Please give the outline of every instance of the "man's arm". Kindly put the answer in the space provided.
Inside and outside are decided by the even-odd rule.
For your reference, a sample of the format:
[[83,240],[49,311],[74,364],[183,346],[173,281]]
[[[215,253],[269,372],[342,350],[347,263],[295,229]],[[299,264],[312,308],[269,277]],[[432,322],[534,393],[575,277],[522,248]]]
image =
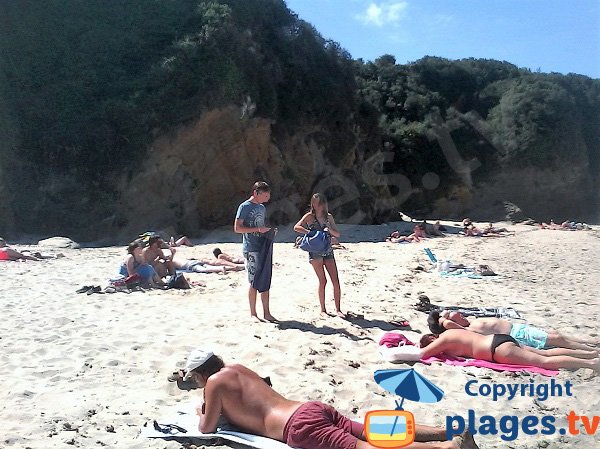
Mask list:
[[209,379],[204,389],[204,397],[205,401],[199,414],[200,417],[198,429],[203,433],[214,433],[217,429],[217,425],[222,409],[222,402],[219,393],[219,386],[218,381],[212,381]]
[[442,322],[442,326],[446,329],[448,330],[451,329],[461,329],[466,330],[466,328],[455,322],[449,319],[445,319],[445,317]]
[[263,226],[264,227],[248,227],[244,226],[244,220],[240,218],[239,218],[234,221],[234,232],[237,233],[250,233],[254,232],[265,233],[267,232],[272,228]]

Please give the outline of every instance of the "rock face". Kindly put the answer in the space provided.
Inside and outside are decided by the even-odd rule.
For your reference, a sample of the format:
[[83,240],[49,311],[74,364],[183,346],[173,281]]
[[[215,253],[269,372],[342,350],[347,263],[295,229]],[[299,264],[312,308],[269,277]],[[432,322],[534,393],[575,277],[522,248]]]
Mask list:
[[[145,230],[174,229],[178,232],[196,236],[200,230],[232,225],[238,204],[249,197],[252,184],[258,180],[266,180],[274,187],[268,210],[272,224],[291,223],[306,211],[312,192],[323,192],[334,198],[329,205],[337,221],[349,223],[375,222],[400,209],[408,195],[391,194],[385,184],[394,184],[394,175],[380,175],[385,156],[380,150],[369,153],[363,148],[382,148],[377,142],[371,142],[358,131],[342,131],[338,135],[317,126],[300,126],[293,130],[281,127],[267,119],[245,116],[237,106],[208,111],[197,121],[155,141],[145,161],[136,172],[122,177],[117,188],[121,195],[113,222],[119,224],[110,233],[128,238]],[[473,174],[473,185],[469,187],[458,181],[446,191],[432,192],[436,197],[420,200],[418,191],[412,191],[411,204],[430,204],[423,216],[459,219],[467,215],[476,220],[507,220],[506,202],[513,203],[522,209],[519,216],[543,220],[576,217],[588,220],[594,191],[586,161],[581,160],[549,169],[518,167]],[[345,142],[335,150],[330,149],[331,141]]]
[[250,196],[251,187],[255,181],[264,180],[274,186],[268,210],[272,222],[288,223],[299,218],[306,209],[311,195],[314,191],[331,192],[338,198],[329,207],[341,214],[350,211],[343,219],[358,222],[373,219],[372,201],[374,192],[362,182],[359,171],[365,156],[359,149],[359,137],[348,132],[342,137],[350,143],[344,152],[335,154],[339,159],[334,165],[326,155],[327,151],[323,142],[334,140],[328,132],[316,126],[301,127],[292,134],[278,133],[277,125],[266,119],[244,117],[239,107],[229,107],[207,112],[197,121],[171,135],[159,137],[154,143],[147,158],[138,171],[122,178],[118,190],[122,191],[115,221],[126,226],[117,232],[129,236],[146,229],[163,229],[173,225],[180,233],[196,234],[199,229],[232,224],[238,204]]

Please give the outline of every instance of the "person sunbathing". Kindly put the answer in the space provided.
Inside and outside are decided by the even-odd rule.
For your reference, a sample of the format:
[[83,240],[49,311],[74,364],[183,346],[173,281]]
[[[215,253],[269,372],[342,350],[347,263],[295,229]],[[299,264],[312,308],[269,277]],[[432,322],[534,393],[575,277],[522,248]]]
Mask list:
[[41,257],[39,258],[33,255],[27,255],[17,251],[9,247],[4,239],[0,237],[0,261],[9,261],[28,260],[37,261],[41,260]]
[[[365,441],[364,426],[345,417],[329,405],[316,401],[302,402],[286,399],[269,386],[265,382],[257,373],[242,365],[225,365],[222,359],[209,350],[197,348],[188,356],[184,380],[193,380],[199,387],[204,389],[204,403],[196,409],[199,419],[198,429],[204,433],[215,432],[221,415],[232,425],[246,432],[264,436],[287,444],[292,447],[311,449],[372,449],[376,448]],[[478,449],[471,435],[468,431],[446,442],[446,429],[441,427],[416,426],[415,442],[407,448],[451,448]]]
[[174,267],[177,269],[187,271],[202,273],[225,273],[231,271],[241,271],[245,269],[245,264],[235,264],[224,260],[203,258],[201,259],[173,260]]
[[220,248],[216,248],[213,250],[213,254],[216,260],[217,259],[218,259],[226,261],[230,263],[237,264],[244,264],[245,260],[241,257],[235,257],[221,251]]
[[395,231],[391,233],[389,237],[386,238],[386,241],[393,243],[409,242],[410,243],[415,242],[419,242],[425,238],[425,233],[422,225],[416,225],[413,229],[413,233],[407,236],[400,235],[399,231]]
[[493,223],[489,223],[487,227],[482,230],[483,234],[486,235],[512,235],[515,233],[510,231],[506,228],[494,228]]
[[[443,354],[456,357],[468,357],[503,364],[532,366],[547,369],[558,369],[565,368],[569,369],[588,368],[600,372],[600,357],[587,358],[575,350],[560,348],[540,350],[525,346],[521,346],[514,338],[506,334],[483,335],[463,329],[450,329],[438,335],[432,334],[425,334],[420,341],[421,352],[419,356],[423,359]],[[573,355],[564,355],[570,350]]]
[[474,225],[472,223],[464,227],[464,235],[467,236],[477,237],[481,237],[485,235],[484,231],[478,228]]
[[517,340],[520,344],[538,349],[556,347],[593,352],[598,356],[598,350],[592,346],[598,346],[600,342],[567,337],[556,331],[545,331],[536,327],[520,323],[513,323],[509,320],[497,318],[475,318],[470,320],[460,313],[451,311],[431,311],[428,318],[428,324],[430,331],[434,334],[440,334],[449,329],[464,329],[484,335],[499,334],[508,334]]
[[169,241],[169,246],[172,247],[187,246],[191,247],[194,246],[190,239],[186,236],[182,236],[178,239],[176,240],[172,235]]

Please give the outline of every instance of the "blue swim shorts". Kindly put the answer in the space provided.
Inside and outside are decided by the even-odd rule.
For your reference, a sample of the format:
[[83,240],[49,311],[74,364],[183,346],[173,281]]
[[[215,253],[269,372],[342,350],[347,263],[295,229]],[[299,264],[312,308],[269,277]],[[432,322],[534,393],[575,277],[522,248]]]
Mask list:
[[548,333],[538,328],[524,324],[520,324],[514,323],[511,328],[510,335],[521,344],[538,349],[543,349],[546,344]]

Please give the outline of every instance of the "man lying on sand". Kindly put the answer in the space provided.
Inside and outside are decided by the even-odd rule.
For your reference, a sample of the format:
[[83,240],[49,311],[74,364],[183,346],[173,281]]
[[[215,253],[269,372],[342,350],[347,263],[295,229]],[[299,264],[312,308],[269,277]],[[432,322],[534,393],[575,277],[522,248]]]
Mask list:
[[466,357],[504,364],[523,365],[532,366],[547,369],[555,369],[568,368],[572,369],[587,368],[600,371],[600,359],[595,352],[560,348],[540,350],[525,346],[521,346],[512,336],[504,334],[484,335],[461,329],[450,329],[439,335],[429,334],[424,335],[420,340],[421,352],[421,360],[442,354],[457,357]]
[[27,260],[38,261],[42,259],[31,255],[27,255],[19,252],[9,247],[4,239],[0,237],[0,261],[8,261]]
[[438,335],[449,329],[465,329],[485,335],[498,334],[508,334],[517,340],[520,344],[538,349],[542,349],[550,347],[558,347],[591,351],[599,352],[595,348],[600,342],[581,339],[565,336],[556,331],[545,331],[536,327],[520,323],[513,323],[506,319],[494,318],[474,318],[470,320],[460,313],[451,311],[433,311],[429,313],[428,324],[431,332]]
[[[305,449],[365,449],[374,447],[365,441],[363,425],[346,418],[330,406],[317,401],[301,402],[288,400],[273,390],[256,373],[241,365],[225,365],[221,358],[209,351],[198,348],[192,351],[187,361],[185,380],[193,379],[200,388],[204,388],[204,404],[196,410],[199,416],[199,430],[204,433],[215,432],[220,415],[224,416],[229,423],[245,431],[281,441],[293,447]],[[446,429],[416,425],[416,443],[406,447],[413,448],[453,448],[478,449],[471,434],[467,431],[450,441],[446,441]]]

